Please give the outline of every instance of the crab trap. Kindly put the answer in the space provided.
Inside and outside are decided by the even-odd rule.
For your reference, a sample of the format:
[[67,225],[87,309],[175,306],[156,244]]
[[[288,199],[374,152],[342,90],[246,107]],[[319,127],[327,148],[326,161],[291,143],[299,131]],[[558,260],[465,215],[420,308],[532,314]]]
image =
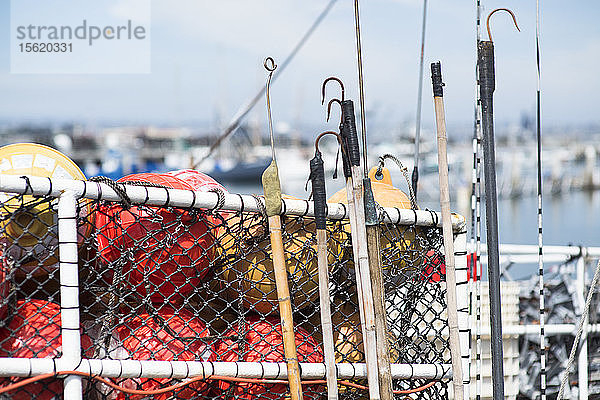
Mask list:
[[[1,209],[0,214],[0,388],[11,388],[0,399],[134,399],[146,398],[169,399],[284,399],[288,390],[286,367],[268,230],[262,197],[230,194],[214,181],[209,181],[188,171],[188,176],[164,175],[158,181],[142,174],[117,183],[101,180],[92,181],[0,174]],[[387,326],[394,389],[397,398],[446,399],[451,378],[441,220],[436,212],[382,207],[379,212]],[[315,224],[312,201],[283,199],[282,230],[297,346],[305,400],[326,397],[324,353],[320,315]],[[347,208],[341,203],[329,203],[327,219],[329,286],[337,377],[340,399],[367,399],[367,374]],[[468,391],[469,339],[467,289],[457,288],[464,376]],[[466,237],[463,218],[453,217],[458,285],[467,285]]]

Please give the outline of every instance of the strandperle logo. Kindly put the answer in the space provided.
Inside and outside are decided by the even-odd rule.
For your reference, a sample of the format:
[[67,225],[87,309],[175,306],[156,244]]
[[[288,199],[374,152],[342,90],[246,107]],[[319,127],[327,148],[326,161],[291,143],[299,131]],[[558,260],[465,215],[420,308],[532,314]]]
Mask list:
[[147,36],[147,32],[145,27],[141,25],[134,25],[130,19],[123,25],[107,25],[101,26],[89,24],[85,18],[81,25],[74,26],[64,25],[60,26],[48,25],[21,25],[16,27],[16,37],[18,40],[53,41],[60,41],[77,39],[82,40],[86,40],[89,46],[93,45],[95,41],[102,40],[144,40]]

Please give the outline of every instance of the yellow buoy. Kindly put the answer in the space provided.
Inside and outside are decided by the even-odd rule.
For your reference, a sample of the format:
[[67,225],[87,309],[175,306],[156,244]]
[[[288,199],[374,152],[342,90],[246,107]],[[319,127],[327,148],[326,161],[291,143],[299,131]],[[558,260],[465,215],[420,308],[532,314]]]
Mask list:
[[[222,274],[230,300],[240,300],[243,307],[267,314],[278,313],[278,303],[268,229],[255,214],[245,214],[241,217],[237,216],[227,218],[227,225],[221,228],[218,239],[223,249],[224,260]],[[282,216],[284,245],[291,297],[295,308],[300,309],[313,305],[318,296],[318,270],[316,248],[316,227],[314,218]],[[336,261],[339,246],[335,246],[335,240],[330,240],[328,261],[330,266]],[[283,195],[283,199],[295,199],[294,197]],[[327,228],[332,236],[333,225]]]
[[[17,276],[22,276],[28,272],[34,275],[40,275],[55,267],[58,261],[57,215],[56,211],[57,200],[31,196],[0,192],[0,246],[5,247],[4,256],[12,259],[17,267]],[[45,177],[63,179],[86,179],[83,173],[74,162],[60,152],[44,145],[29,143],[19,143],[0,147],[0,174]],[[79,229],[79,237],[82,241],[89,232],[91,224],[84,224]],[[80,216],[85,216],[89,214],[87,202],[81,209]]]
[[[386,285],[386,288],[395,286],[403,281],[406,275],[415,270],[422,261],[421,249],[416,238],[417,228],[394,225],[380,227],[380,242],[383,266],[386,281],[392,281],[394,285]],[[381,206],[403,209],[411,209],[411,202],[409,196],[399,189],[393,186],[390,171],[386,168],[381,168],[381,175],[377,176],[377,167],[372,167],[368,175],[370,180],[375,201]],[[347,197],[345,187],[329,198],[328,203],[340,203],[347,204]],[[343,229],[350,233],[350,225],[346,222]]]

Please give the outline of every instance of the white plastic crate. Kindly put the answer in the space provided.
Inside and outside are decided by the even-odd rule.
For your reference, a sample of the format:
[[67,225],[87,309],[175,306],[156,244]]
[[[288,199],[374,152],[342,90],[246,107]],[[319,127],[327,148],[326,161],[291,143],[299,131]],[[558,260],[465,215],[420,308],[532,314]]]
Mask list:
[[[504,389],[505,399],[515,400],[519,392],[519,354],[518,335],[509,335],[503,334],[503,355]],[[501,282],[501,306],[503,326],[519,324],[519,298],[520,286],[519,282]],[[481,399],[493,399],[492,386],[491,344],[489,335],[481,335],[482,352],[481,359],[481,381],[482,390]],[[475,285],[473,285],[472,325],[471,330],[473,336],[472,349],[471,379],[472,385],[471,397],[474,398],[476,393],[476,376],[477,372],[476,359],[476,307],[475,302],[476,298]],[[483,327],[490,325],[488,282],[481,282],[481,319]]]

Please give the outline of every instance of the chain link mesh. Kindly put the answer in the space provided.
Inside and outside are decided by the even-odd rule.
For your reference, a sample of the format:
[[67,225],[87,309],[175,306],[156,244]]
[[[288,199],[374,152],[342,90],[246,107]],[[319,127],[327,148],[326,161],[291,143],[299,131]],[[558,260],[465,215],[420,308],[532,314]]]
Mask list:
[[[79,199],[79,265],[82,356],[86,358],[144,360],[284,362],[284,355],[267,221],[261,213],[135,205]],[[55,198],[12,195],[11,200],[2,205],[0,227],[1,246],[0,357],[57,358],[61,356],[57,222]],[[445,274],[440,229],[380,223],[380,228],[391,363],[449,363],[445,298]],[[299,361],[304,362],[323,362],[322,332],[320,323],[315,223],[313,217],[282,216],[284,246],[291,294]],[[329,221],[327,225],[330,292],[336,363],[365,362],[349,226],[348,221]],[[164,399],[217,398],[254,399],[283,399],[288,386],[278,383],[256,383],[204,380],[152,398]],[[62,398],[62,379],[42,380],[9,393],[5,399],[43,399]],[[84,399],[139,399],[145,396],[131,396],[96,381],[84,378]],[[112,379],[114,383],[130,389],[155,390],[181,381],[167,377]],[[447,381],[441,381],[408,397],[416,399],[448,398]],[[367,391],[340,385],[340,399],[367,399]],[[326,391],[325,384],[304,385],[305,399],[324,398]],[[394,380],[394,390],[410,390],[425,385],[427,380]],[[21,378],[0,378],[0,387]],[[365,385],[364,380],[353,381]]]

